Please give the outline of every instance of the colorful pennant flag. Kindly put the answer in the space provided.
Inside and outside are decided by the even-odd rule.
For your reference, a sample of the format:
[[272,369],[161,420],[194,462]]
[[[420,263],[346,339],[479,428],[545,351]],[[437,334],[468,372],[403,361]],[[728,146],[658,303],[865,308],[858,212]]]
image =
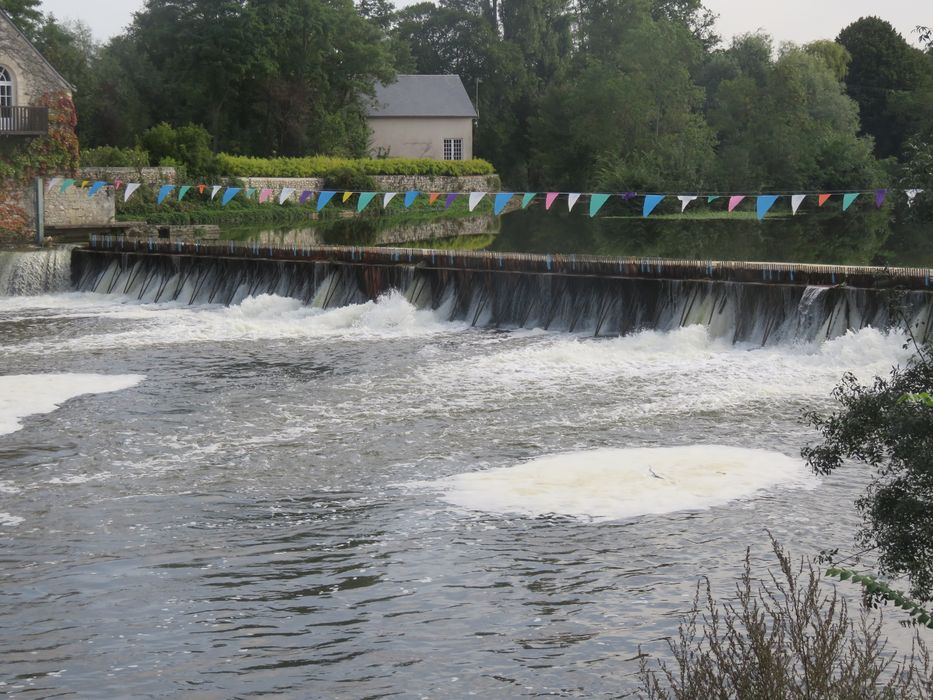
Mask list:
[[643,206],[643,216],[648,217],[666,196],[664,195],[646,194]]
[[283,188],[280,193],[278,201],[281,206],[287,200],[294,194],[295,190],[294,188]]
[[729,200],[728,208],[728,212],[733,212],[738,205],[745,199],[745,195],[739,195],[737,196],[731,196]]
[[627,202],[633,199],[637,196],[637,193],[632,191],[628,191],[623,194],[623,200]]
[[336,192],[334,191],[321,191],[319,194],[317,204],[317,211],[320,212],[331,200],[335,196]]
[[224,193],[222,199],[222,206],[226,206],[243,188],[228,187]]
[[707,204],[709,204],[721,198],[719,197],[721,196],[708,196],[707,199]]
[[313,195],[313,191],[304,190],[300,196],[299,201],[299,205],[303,205],[312,199]]
[[179,191],[178,199],[180,203],[184,198],[185,196],[191,188],[190,186],[182,186]]
[[831,198],[832,194],[820,194],[818,197],[818,206],[821,207]]
[[342,202],[345,203],[349,200],[353,193],[348,191],[344,191],[342,199]]
[[449,209],[450,207],[460,194],[458,193],[451,193],[446,197],[445,204],[445,209]]
[[417,198],[420,192],[412,190],[405,193],[404,205],[406,209],[410,208]]
[[248,199],[252,198],[253,194],[255,194],[258,188],[248,187],[245,191],[244,195],[246,199]]
[[876,193],[875,201],[876,207],[880,209],[883,205],[886,199],[887,195],[887,189],[878,189]]
[[131,183],[128,184],[124,193],[124,202],[128,202],[130,198],[140,187],[142,183]]
[[60,188],[60,193],[65,193],[70,187],[74,185],[76,181],[73,179],[64,179]]
[[581,195],[580,193],[568,193],[568,211],[572,211],[575,205],[579,199]]
[[549,210],[558,196],[558,193],[554,192],[550,192],[546,194],[545,202],[545,206],[546,210]]
[[271,196],[275,192],[270,188],[264,188],[260,191],[259,200],[260,204],[265,203]]
[[791,200],[792,204],[792,212],[795,216],[800,206],[808,195],[798,194],[792,196]]
[[116,179],[114,183],[114,185],[115,191],[119,191],[123,183],[121,179]]
[[500,192],[495,195],[494,204],[494,215],[500,215],[503,210],[512,198],[514,193],[508,192]]
[[591,218],[596,216],[597,213],[608,200],[611,196],[608,194],[590,194],[589,211],[589,215]]
[[216,185],[212,187],[211,201],[213,201],[222,188],[222,186]]
[[523,210],[527,208],[534,199],[537,193],[531,193],[527,192],[523,195],[521,207]]
[[203,195],[204,192],[206,188],[206,184],[202,183],[198,185],[198,188],[199,194]]
[[438,192],[432,192],[429,196],[428,205],[432,205],[436,202],[440,195],[440,193]]
[[89,198],[94,196],[100,189],[104,187],[107,183],[103,181],[96,181],[89,190],[88,195]]
[[761,195],[757,197],[756,210],[758,221],[763,220],[768,212],[776,202],[779,197],[776,195]]
[[698,198],[697,196],[677,196],[681,203],[681,208],[682,214],[686,210],[687,206]]
[[160,189],[157,200],[157,205],[161,205],[171,192],[175,189],[175,185],[163,185]]
[[392,192],[388,192],[384,193],[383,200],[383,208],[387,207],[392,200],[398,193]]
[[63,178],[59,177],[54,177],[50,179],[47,185],[46,191],[50,192],[57,187],[61,187],[60,186],[63,181]]
[[843,205],[842,210],[845,212],[858,197],[860,193],[846,193],[843,198]]
[[360,194],[358,201],[357,207],[357,211],[362,212],[370,203],[374,198],[377,194],[374,192],[365,192]]
[[482,199],[486,196],[486,192],[471,192],[469,196],[469,211],[472,212]]

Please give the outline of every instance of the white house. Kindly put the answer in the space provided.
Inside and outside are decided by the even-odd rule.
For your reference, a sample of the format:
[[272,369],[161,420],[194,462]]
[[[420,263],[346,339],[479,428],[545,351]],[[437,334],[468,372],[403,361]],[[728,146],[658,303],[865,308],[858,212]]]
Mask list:
[[388,85],[377,84],[375,97],[369,107],[368,122],[371,133],[370,152],[372,156],[382,156],[447,160],[467,160],[473,158],[473,124],[478,115],[458,75],[398,75],[396,82]]

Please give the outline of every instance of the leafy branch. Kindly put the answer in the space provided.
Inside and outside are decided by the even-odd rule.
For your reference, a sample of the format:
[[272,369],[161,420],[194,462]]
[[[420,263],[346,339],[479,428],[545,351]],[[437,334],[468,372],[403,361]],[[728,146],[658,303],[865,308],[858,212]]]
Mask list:
[[933,629],[933,613],[927,610],[900,591],[894,590],[886,583],[868,574],[861,574],[849,569],[838,567],[832,567],[827,570],[826,575],[844,581],[850,580],[854,583],[861,585],[866,595],[869,600],[884,600],[892,603],[897,607],[907,612],[911,618],[908,624],[921,625]]

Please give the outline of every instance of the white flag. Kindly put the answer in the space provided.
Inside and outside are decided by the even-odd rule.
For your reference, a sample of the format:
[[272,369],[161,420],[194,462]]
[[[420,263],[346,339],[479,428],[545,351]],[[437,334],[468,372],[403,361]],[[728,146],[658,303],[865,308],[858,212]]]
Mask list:
[[135,192],[141,186],[140,183],[131,183],[127,184],[124,195],[124,202],[128,201],[129,199]]
[[581,195],[578,193],[568,193],[568,211],[572,211],[573,208]]
[[792,201],[792,211],[795,216],[801,204],[806,199],[806,195],[797,194],[799,195],[793,195],[791,199]]
[[50,192],[54,189],[60,187],[64,179],[60,177],[53,177],[49,182],[46,192]]
[[384,194],[383,201],[383,205],[385,209],[388,205],[397,194],[396,192],[388,192]]
[[279,204],[284,204],[285,201],[295,192],[295,188],[284,188],[281,192],[279,198]]
[[473,211],[482,199],[486,196],[486,192],[472,192],[469,196],[469,211]]
[[689,204],[694,201],[699,197],[695,196],[678,196],[679,201],[680,200],[682,208],[682,214]]

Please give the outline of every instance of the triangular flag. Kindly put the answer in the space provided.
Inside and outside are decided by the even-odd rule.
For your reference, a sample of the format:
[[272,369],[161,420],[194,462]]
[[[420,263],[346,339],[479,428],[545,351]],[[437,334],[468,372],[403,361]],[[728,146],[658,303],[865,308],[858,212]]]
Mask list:
[[499,215],[514,195],[510,192],[506,193],[500,192],[495,195],[494,206],[494,214]]
[[157,200],[157,204],[161,205],[171,192],[175,189],[175,185],[163,185],[160,189]]
[[794,216],[797,212],[800,206],[806,198],[807,195],[802,194],[792,195],[791,201],[792,203],[792,210]]
[[279,196],[278,200],[279,204],[282,204],[292,196],[296,190],[293,188],[283,188]]
[[123,183],[121,179],[116,179],[114,185],[115,191],[118,191],[121,187]]
[[187,193],[191,188],[190,186],[182,186],[179,191],[178,199],[180,203],[184,198]]
[[682,213],[683,213],[689,204],[699,198],[696,196],[677,196],[681,203]]
[[445,209],[449,209],[449,208],[457,198],[459,195],[459,193],[449,193],[445,201]]
[[846,211],[851,205],[858,197],[860,193],[846,193],[843,198],[843,211]]
[[610,196],[609,194],[590,194],[589,211],[589,215],[591,218],[596,216],[597,213],[608,200]]
[[331,200],[335,196],[336,192],[334,191],[321,191],[319,194],[317,204],[317,211],[321,211]]
[[415,201],[419,194],[419,191],[408,191],[405,195],[404,203],[405,209],[410,208]]
[[313,191],[304,190],[299,199],[299,205],[303,205],[307,202],[312,199],[313,195]]
[[75,179],[65,179],[62,183],[60,188],[60,192],[62,193],[66,192],[69,188],[75,184]]
[[53,177],[48,183],[46,191],[51,192],[55,188],[60,186],[64,178],[58,177]]
[[643,216],[647,218],[665,197],[665,195],[646,194],[643,207]]
[[729,200],[728,208],[728,212],[733,212],[736,207],[745,199],[745,196],[732,196]]
[[568,211],[572,211],[573,208],[581,196],[580,193],[568,193]]
[[628,191],[623,194],[623,200],[627,202],[633,199],[637,196],[637,193],[632,191]]
[[545,206],[546,210],[549,210],[553,204],[559,193],[554,192],[550,192],[546,194],[545,202]]
[[204,192],[206,188],[206,184],[202,183],[198,185],[198,188],[199,194],[203,195]]
[[343,194],[342,198],[342,202],[345,203],[349,200],[353,193],[346,190]]
[[757,197],[757,202],[756,211],[758,220],[763,220],[768,212],[773,206],[779,197],[778,195],[761,195]]
[[818,206],[821,207],[831,198],[832,194],[820,194],[818,197]]
[[486,196],[486,192],[471,192],[469,196],[469,211],[473,211],[482,199]]
[[274,191],[270,188],[263,188],[260,192],[259,200],[260,204],[264,203],[270,198]]
[[536,196],[536,193],[524,193],[522,201],[522,209],[526,209]]
[[915,197],[919,194],[923,193],[925,191],[921,189],[909,189],[905,191],[908,201],[908,207],[912,207]]
[[709,204],[719,199],[721,197],[719,196],[707,196],[707,203]]
[[387,207],[391,200],[395,197],[397,193],[393,192],[388,192],[384,194],[383,201],[383,207]]
[[887,189],[880,189],[876,191],[876,199],[875,197],[876,208],[880,209],[883,205],[886,199],[887,193]]
[[357,211],[362,212],[366,208],[376,195],[376,192],[364,192],[360,194],[358,201]]
[[140,188],[141,184],[139,183],[132,183],[128,184],[124,193],[124,201],[127,202],[134,193]]
[[80,183],[80,188],[86,188],[89,183],[89,180],[82,180],[81,185]]
[[222,199],[222,206],[226,206],[241,190],[241,188],[228,187],[224,193]]
[[211,200],[212,201],[214,200],[219,192],[222,188],[222,186],[218,186],[216,185],[212,187]]
[[251,199],[252,195],[256,193],[257,189],[252,187],[248,187],[250,188],[247,188],[244,195],[246,199]]
[[428,200],[429,205],[433,205],[437,200],[439,198],[440,194],[439,192],[432,192],[429,196],[429,202]]
[[100,189],[104,187],[108,183],[101,181],[96,181],[90,189],[88,193],[89,198],[94,196]]

